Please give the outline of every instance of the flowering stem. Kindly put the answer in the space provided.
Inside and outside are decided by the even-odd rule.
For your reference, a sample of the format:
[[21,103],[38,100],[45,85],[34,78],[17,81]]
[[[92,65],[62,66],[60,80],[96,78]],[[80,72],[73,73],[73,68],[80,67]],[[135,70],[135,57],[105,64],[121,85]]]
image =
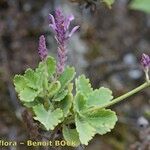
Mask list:
[[[101,107],[97,106],[98,107],[93,107],[89,109],[88,108],[88,112],[91,111],[95,111],[97,109],[110,107],[111,106],[118,103],[131,96],[148,87],[150,87],[150,80],[148,81],[147,81],[138,87],[125,94],[114,99],[105,105]],[[83,112],[86,113],[87,113],[87,111],[87,110]]]
[[148,87],[150,87],[150,80],[148,81],[136,88],[125,94],[114,99],[109,103],[103,106],[103,108],[105,108],[113,105],[116,104],[121,101],[131,96],[136,93],[137,93],[142,90]]

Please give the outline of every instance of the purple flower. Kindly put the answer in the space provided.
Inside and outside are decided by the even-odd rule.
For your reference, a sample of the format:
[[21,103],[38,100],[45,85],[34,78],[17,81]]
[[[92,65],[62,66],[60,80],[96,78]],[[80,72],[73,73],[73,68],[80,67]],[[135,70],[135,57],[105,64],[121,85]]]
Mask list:
[[149,73],[150,63],[150,56],[143,53],[142,56],[141,60],[141,64],[144,70],[146,78],[146,81],[150,82],[148,81],[150,81],[148,71]]
[[74,16],[72,15],[67,16],[69,17],[64,17],[64,16],[60,8],[57,8],[55,12],[55,15],[54,16],[50,14],[49,13],[49,18],[51,23],[49,25],[52,29],[55,35],[55,37],[58,43],[62,45],[64,45],[67,40],[74,34],[72,33],[75,33],[79,27],[80,26],[76,26],[70,31],[72,32],[69,32],[69,28],[71,21],[75,20],[74,19]]
[[46,47],[46,43],[44,35],[41,35],[39,39],[39,43],[38,52],[41,59],[42,60],[43,60],[47,57],[48,53],[48,51]]
[[69,38],[78,30],[79,26],[75,26],[71,31],[69,31],[70,23],[74,20],[74,16],[72,15],[70,15],[67,17],[64,16],[60,8],[57,8],[55,12],[55,15],[54,16],[50,14],[49,16],[50,20],[51,23],[49,25],[52,29],[55,35],[55,38],[58,44],[58,58],[57,69],[57,73],[60,74],[64,71],[65,63],[67,59],[66,45]]
[[142,56],[141,61],[141,65],[142,65],[144,69],[148,69],[150,66],[150,56],[146,54],[143,53]]

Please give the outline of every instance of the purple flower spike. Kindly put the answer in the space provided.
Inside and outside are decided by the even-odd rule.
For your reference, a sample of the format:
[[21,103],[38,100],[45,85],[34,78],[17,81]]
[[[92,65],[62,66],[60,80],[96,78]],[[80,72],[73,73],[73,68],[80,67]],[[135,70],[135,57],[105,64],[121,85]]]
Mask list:
[[144,69],[148,69],[150,66],[150,56],[143,53],[142,56],[141,61],[141,65],[142,65]]
[[47,57],[48,53],[48,51],[46,47],[46,43],[44,35],[41,35],[39,39],[39,43],[38,52],[41,59],[42,60],[43,60]]
[[64,71],[65,65],[65,63],[67,59],[66,45],[69,38],[76,32],[79,27],[80,26],[75,26],[71,31],[70,33],[69,29],[71,21],[75,20],[73,15],[70,15],[67,17],[64,16],[60,8],[57,8],[55,12],[55,15],[54,16],[50,14],[49,17],[51,23],[49,25],[53,31],[55,35],[55,38],[58,44],[58,55],[57,53],[58,58],[57,69],[57,73],[60,74]]
[[67,52],[62,49],[58,47],[58,51],[57,55],[59,62],[58,60],[57,67],[57,73],[60,74],[64,71],[65,65],[66,59],[67,61],[67,55],[66,57],[67,53],[66,55]]
[[[58,43],[62,45],[66,44],[65,43],[68,39],[68,35],[72,34],[71,35],[79,28],[79,26],[75,26],[71,31],[70,33],[69,28],[71,21],[75,20],[74,19],[74,16],[72,15],[70,15],[67,17],[64,16],[60,8],[57,8],[55,12],[55,15],[54,16],[50,14],[49,13],[49,18],[51,23],[49,25],[52,29],[55,35],[55,39],[56,38]],[[71,37],[70,35],[69,37]]]

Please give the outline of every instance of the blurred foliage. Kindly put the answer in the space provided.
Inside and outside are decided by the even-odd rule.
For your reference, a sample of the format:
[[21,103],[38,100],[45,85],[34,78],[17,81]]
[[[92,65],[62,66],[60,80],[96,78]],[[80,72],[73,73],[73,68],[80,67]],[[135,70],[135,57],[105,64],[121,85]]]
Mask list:
[[104,2],[109,6],[107,7],[111,8],[111,5],[116,1],[114,0],[103,0],[103,2]]
[[102,2],[104,2],[110,9],[112,5],[115,1],[116,0],[69,0],[72,2],[78,2],[80,4],[84,4],[85,2],[87,8],[88,7],[96,4],[96,2],[99,2],[97,1]]
[[133,0],[130,4],[130,8],[133,9],[143,11],[147,13],[150,13],[150,0]]

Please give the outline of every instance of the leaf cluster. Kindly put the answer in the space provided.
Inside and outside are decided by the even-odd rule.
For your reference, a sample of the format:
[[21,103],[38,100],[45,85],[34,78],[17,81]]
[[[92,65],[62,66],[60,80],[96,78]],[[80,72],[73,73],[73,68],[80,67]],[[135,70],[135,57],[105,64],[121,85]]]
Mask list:
[[113,129],[117,119],[116,113],[108,109],[105,109],[105,105],[109,103],[113,99],[112,92],[107,88],[102,87],[98,89],[93,90],[89,81],[84,75],[82,75],[75,79],[75,93],[73,96],[73,85],[72,81],[75,76],[75,68],[67,66],[64,71],[61,75],[57,76],[56,69],[56,60],[52,57],[48,57],[44,61],[40,62],[37,68],[34,70],[30,68],[25,71],[24,75],[16,75],[14,78],[14,84],[20,100],[24,106],[30,109],[33,113],[35,120],[39,122],[39,126],[48,131],[53,130],[60,124],[62,128],[63,137],[67,141],[71,143],[72,141],[76,144],[73,146],[77,146],[81,144],[87,145],[90,140],[92,139],[95,134],[103,135]]

